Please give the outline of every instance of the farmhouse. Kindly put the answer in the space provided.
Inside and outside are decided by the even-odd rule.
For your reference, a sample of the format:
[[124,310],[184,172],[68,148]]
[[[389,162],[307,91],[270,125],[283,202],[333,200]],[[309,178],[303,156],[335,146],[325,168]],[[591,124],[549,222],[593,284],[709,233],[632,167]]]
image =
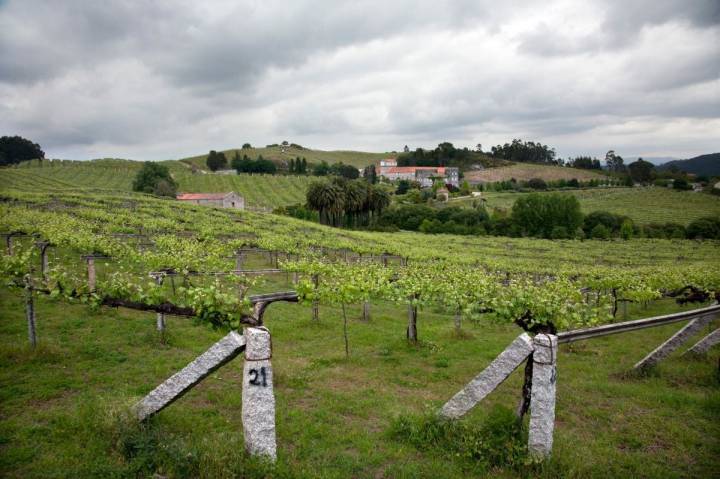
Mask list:
[[182,193],[177,195],[176,200],[188,202],[200,205],[206,205],[226,208],[245,209],[245,201],[243,197],[234,192],[229,192],[225,193]]
[[421,186],[426,187],[432,186],[434,180],[438,179],[455,187],[459,187],[459,169],[455,167],[419,167],[415,166],[405,167],[398,167],[395,159],[381,160],[378,174],[390,180],[404,180],[417,181]]

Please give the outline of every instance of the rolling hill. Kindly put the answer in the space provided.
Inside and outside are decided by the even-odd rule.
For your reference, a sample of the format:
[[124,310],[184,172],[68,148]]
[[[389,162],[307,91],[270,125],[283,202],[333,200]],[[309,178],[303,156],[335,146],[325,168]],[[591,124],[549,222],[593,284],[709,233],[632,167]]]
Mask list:
[[720,176],[720,153],[711,153],[684,160],[676,160],[665,163],[657,167],[660,170],[667,170],[673,167],[675,167],[682,171],[698,175],[713,176]]
[[580,181],[585,181],[596,179],[605,178],[604,174],[592,170],[588,170],[556,166],[527,163],[516,163],[511,165],[466,172],[464,177],[471,183],[507,181],[513,178],[519,181],[526,181],[533,178],[540,178],[546,181],[553,181],[562,179],[569,180],[574,178]]
[[[283,147],[277,146],[271,146],[262,148],[237,149],[223,150],[225,156],[231,161],[236,151],[241,155],[246,155],[251,158],[256,158],[260,155],[277,163],[286,163],[297,157],[305,157],[309,163],[318,163],[325,161],[329,164],[340,162],[362,168],[386,158],[396,156],[396,153],[375,153],[343,150],[333,151],[318,150],[294,146]],[[181,159],[183,163],[192,164],[202,169],[207,169],[205,162],[207,154]]]

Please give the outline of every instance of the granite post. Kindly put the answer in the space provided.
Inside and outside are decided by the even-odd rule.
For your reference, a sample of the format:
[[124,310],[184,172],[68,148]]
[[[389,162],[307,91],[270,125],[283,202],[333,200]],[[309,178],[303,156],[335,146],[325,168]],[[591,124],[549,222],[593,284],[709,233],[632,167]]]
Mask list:
[[534,348],[532,372],[532,383],[530,405],[530,419],[529,424],[528,447],[530,455],[536,459],[548,458],[552,450],[555,413],[556,391],[557,336],[548,334],[538,334],[533,339]]
[[253,455],[263,456],[275,462],[276,458],[275,413],[275,401],[273,389],[273,373],[271,363],[272,349],[270,332],[264,327],[249,327],[244,329],[244,335],[246,339],[245,360],[243,372],[242,405],[242,418],[246,451]]
[[439,414],[445,418],[455,419],[464,415],[498,386],[533,352],[533,340],[526,332],[519,336],[487,367],[442,407]]
[[685,353],[687,354],[702,355],[707,354],[710,348],[720,343],[720,327],[704,337],[700,340]]
[[690,321],[676,333],[650,353],[633,367],[634,370],[639,371],[646,370],[654,366],[677,349],[691,337],[702,329],[706,324],[712,320],[714,314],[694,319]]
[[245,338],[235,331],[231,332],[215,344],[180,371],[172,376],[157,387],[141,400],[135,407],[138,419],[142,421],[157,413],[172,403],[213,372],[240,354],[245,347]]

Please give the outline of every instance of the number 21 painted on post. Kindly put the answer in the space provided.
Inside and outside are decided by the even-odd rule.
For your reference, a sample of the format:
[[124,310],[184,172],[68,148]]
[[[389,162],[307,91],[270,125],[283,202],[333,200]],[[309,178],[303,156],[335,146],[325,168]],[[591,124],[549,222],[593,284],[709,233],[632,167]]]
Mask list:
[[[257,369],[250,369],[249,372],[250,379],[249,382],[250,385],[266,387],[267,385],[267,376],[265,367],[260,367],[259,374]],[[262,376],[261,380],[259,376]]]

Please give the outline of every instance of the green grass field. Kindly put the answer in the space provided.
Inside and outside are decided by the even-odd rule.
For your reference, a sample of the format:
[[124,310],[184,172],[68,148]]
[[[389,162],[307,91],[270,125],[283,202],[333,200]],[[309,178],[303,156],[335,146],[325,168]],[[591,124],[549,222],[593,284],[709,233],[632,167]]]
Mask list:
[[[566,191],[577,197],[584,213],[600,210],[628,216],[635,222],[640,224],[673,222],[686,225],[693,220],[701,217],[720,214],[720,197],[706,194],[675,190],[658,187],[645,187],[641,188],[603,188]],[[483,192],[483,197],[487,200],[486,204],[488,208],[497,208],[510,209],[517,198],[528,193],[498,192]]]
[[[555,443],[552,460],[541,467],[495,465],[431,446],[419,448],[395,432],[399,415],[411,421],[435,410],[484,367],[519,333],[517,327],[465,323],[463,337],[455,335],[450,315],[434,310],[420,312],[420,346],[409,346],[404,339],[404,309],[386,304],[374,305],[370,323],[359,321],[359,307],[350,307],[350,359],[344,357],[340,311],[322,306],[320,323],[313,323],[307,305],[273,304],[265,315],[273,336],[279,465],[271,471],[251,460],[243,453],[241,414],[241,359],[227,364],[141,429],[125,416],[131,405],[225,334],[182,318],[170,317],[165,344],[155,335],[153,314],[111,309],[92,311],[81,305],[62,305],[41,299],[38,305],[39,348],[33,352],[26,345],[26,328],[21,296],[3,289],[0,293],[3,314],[0,323],[0,467],[3,477],[150,477],[156,473],[166,477],[496,477],[716,477],[720,437],[720,386],[717,368],[718,352],[700,361],[671,356],[654,375],[643,378],[623,376],[633,363],[678,329],[677,325],[620,335],[560,348]],[[515,408],[520,392],[521,372],[517,372],[462,421],[470,428],[480,427],[497,408]],[[649,309],[631,308],[629,317],[641,317],[678,309],[668,302]]]
[[[223,151],[229,162],[237,150],[241,156],[245,154],[253,159],[261,155],[266,159],[281,162],[287,162],[297,157],[305,157],[309,163],[318,163],[325,161],[329,164],[337,163],[341,162],[345,164],[349,164],[361,168],[378,162],[379,160],[395,156],[398,154],[388,152],[374,153],[366,152],[341,150],[337,151],[330,151],[307,149],[299,149],[295,147],[288,147],[282,148],[278,146],[272,147],[252,148],[243,150],[233,149]],[[202,169],[208,169],[205,162],[207,154],[196,156],[179,160],[189,164],[193,164]]]

